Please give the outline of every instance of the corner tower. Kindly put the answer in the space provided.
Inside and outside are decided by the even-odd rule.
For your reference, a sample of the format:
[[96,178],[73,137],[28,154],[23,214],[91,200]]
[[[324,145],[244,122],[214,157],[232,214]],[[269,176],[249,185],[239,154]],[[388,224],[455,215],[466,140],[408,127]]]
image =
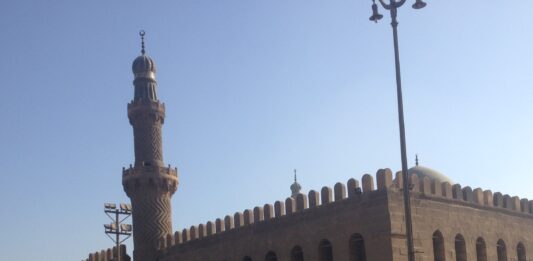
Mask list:
[[144,53],[144,31],[140,31],[142,42],[141,55],[134,60],[132,66],[134,77],[134,98],[128,105],[128,115],[129,121],[133,128],[135,157],[135,163],[127,169],[123,169],[122,183],[125,192],[131,200],[133,211],[132,215],[134,248],[134,261],[155,261],[158,239],[172,233],[171,212],[171,198],[178,186],[178,180],[177,169],[164,165],[162,147],[162,127],[165,116],[165,105],[158,100],[156,91],[157,85],[155,78],[156,69],[154,61]]

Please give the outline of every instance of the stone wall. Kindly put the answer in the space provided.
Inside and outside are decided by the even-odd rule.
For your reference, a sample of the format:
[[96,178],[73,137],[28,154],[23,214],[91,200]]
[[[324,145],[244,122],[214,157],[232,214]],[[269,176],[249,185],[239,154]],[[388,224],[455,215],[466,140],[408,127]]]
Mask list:
[[[462,188],[459,184],[451,185],[447,183],[437,184],[428,180],[419,181],[417,176],[411,178],[411,183],[415,184],[412,195],[412,210],[414,242],[417,260],[422,261],[434,260],[433,234],[437,231],[443,236],[445,260],[456,260],[456,238],[463,238],[466,246],[466,260],[477,260],[476,242],[480,239],[485,243],[486,254],[487,260],[497,260],[497,243],[500,239],[506,244],[507,260],[512,261],[517,260],[517,246],[521,243],[525,248],[527,254],[529,249],[529,256],[533,256],[533,211],[529,200],[502,194],[480,189],[473,190],[469,187]],[[407,253],[405,241],[405,234],[403,202],[403,195],[396,184],[389,192],[389,205],[391,218],[392,238],[394,261],[402,261],[407,260]]]
[[265,260],[267,254],[275,254],[277,260],[291,260],[291,252],[296,246],[301,248],[304,260],[319,260],[319,246],[325,238],[331,243],[334,260],[348,260],[350,255],[350,239],[357,234],[363,237],[367,260],[391,260],[392,256],[390,242],[390,224],[388,212],[388,204],[387,187],[392,184],[391,171],[381,169],[378,175],[378,190],[375,190],[372,176],[366,175],[362,178],[363,188],[360,188],[356,180],[350,179],[347,184],[337,183],[334,188],[324,187],[320,193],[311,190],[308,195],[300,194],[294,199],[289,197],[284,201],[278,201],[273,205],[267,204],[263,206],[226,216],[225,218],[180,231],[161,240],[160,261],[175,261],[180,260],[195,261],[218,260],[231,260],[240,261],[249,256],[252,260]]
[[[370,261],[407,261],[406,240],[401,176],[397,173],[394,181],[390,169],[380,169],[377,174],[376,187],[372,175],[364,174],[360,187],[358,181],[351,179],[346,184],[338,183],[333,188],[325,187],[319,192],[312,190],[307,195],[299,193],[295,199],[290,197],[285,200],[247,210],[179,231],[160,240],[159,261],[266,260],[266,255],[275,254],[277,260],[293,260],[290,253],[296,246],[301,248],[304,260],[317,261],[327,260],[320,257],[319,246],[325,238],[331,243],[333,260],[351,260],[350,240],[356,234],[363,238],[366,257]],[[508,261],[519,260],[517,256],[517,245],[523,245],[527,255],[528,250],[533,251],[533,201],[480,189],[462,188],[459,184],[439,183],[413,175],[409,177],[412,189],[412,211],[416,261],[434,261],[433,236],[435,232],[442,234],[445,260],[456,261],[456,238],[464,238],[466,255],[464,260],[478,260],[476,254],[476,242],[480,237],[485,244],[487,260],[497,260],[497,241],[505,243]]]

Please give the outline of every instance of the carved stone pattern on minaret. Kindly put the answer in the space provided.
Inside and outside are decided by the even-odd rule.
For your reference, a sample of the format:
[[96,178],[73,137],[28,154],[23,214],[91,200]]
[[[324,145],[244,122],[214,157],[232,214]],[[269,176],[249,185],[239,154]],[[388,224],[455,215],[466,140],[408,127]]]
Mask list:
[[[170,194],[157,192],[148,192],[146,193],[140,193],[132,198],[133,216],[134,241],[135,247],[139,255],[149,255],[145,258],[139,257],[139,259],[135,258],[135,260],[152,260],[149,258],[154,258],[155,256],[150,257],[150,253],[141,253],[144,252],[157,249],[157,242],[162,237],[172,233],[171,216]],[[137,245],[137,242],[142,243],[149,242],[153,242],[153,246]]]
[[156,123],[149,125],[141,125],[135,126],[134,136],[135,152],[136,161],[146,161],[144,162],[158,161],[162,163],[162,146],[161,127]]

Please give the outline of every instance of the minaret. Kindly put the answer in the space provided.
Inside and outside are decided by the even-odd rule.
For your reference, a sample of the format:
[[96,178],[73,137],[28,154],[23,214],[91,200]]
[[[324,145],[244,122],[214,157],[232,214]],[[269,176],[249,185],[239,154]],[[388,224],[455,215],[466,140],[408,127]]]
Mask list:
[[164,167],[162,148],[162,126],[165,116],[165,106],[157,98],[156,91],[157,83],[155,79],[156,68],[153,60],[145,54],[144,43],[144,31],[140,31],[142,42],[141,55],[134,60],[132,66],[134,77],[134,98],[128,105],[128,115],[129,121],[133,128],[135,157],[135,165],[123,170],[122,183],[125,192],[131,200],[133,211],[132,215],[134,248],[134,261],[155,261],[158,243],[160,238],[172,233],[171,212],[171,198],[178,186],[177,168]]
[[292,194],[291,192],[291,197],[296,198],[296,196],[300,193],[301,187],[301,186],[297,181],[296,169],[294,169],[294,182],[290,187]]

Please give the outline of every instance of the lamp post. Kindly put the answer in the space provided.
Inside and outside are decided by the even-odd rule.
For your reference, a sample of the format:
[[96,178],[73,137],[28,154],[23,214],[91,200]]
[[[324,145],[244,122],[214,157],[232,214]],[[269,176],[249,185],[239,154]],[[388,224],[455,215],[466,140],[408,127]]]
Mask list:
[[[397,28],[398,24],[397,17],[397,11],[401,6],[405,4],[406,0],[391,0],[387,3],[383,0],[379,0],[382,7],[390,12],[392,21],[394,49],[395,57],[395,68],[397,89],[398,111],[401,149],[402,176],[403,182],[403,194],[405,214],[406,236],[407,240],[408,256],[408,261],[415,261],[415,254],[413,240],[412,223],[410,199],[410,187],[408,173],[406,150],[405,127],[404,122],[403,103],[401,83],[399,52]],[[373,13],[369,20],[376,22],[384,17],[378,13],[378,5],[373,0],[372,9]],[[415,9],[420,9],[426,6],[426,3],[421,0],[418,0],[411,6]]]
[[[121,261],[120,244],[126,240],[131,237],[132,231],[132,226],[129,224],[122,224],[126,219],[131,216],[132,208],[130,204],[120,204],[120,208],[117,208],[115,203],[104,203],[104,211],[106,214],[113,222],[109,224],[104,224],[105,232],[110,239],[116,243],[116,257],[115,261]],[[121,240],[120,237],[122,235],[127,237]],[[115,235],[115,238],[114,238],[109,234]],[[122,218],[121,216],[126,216]]]

